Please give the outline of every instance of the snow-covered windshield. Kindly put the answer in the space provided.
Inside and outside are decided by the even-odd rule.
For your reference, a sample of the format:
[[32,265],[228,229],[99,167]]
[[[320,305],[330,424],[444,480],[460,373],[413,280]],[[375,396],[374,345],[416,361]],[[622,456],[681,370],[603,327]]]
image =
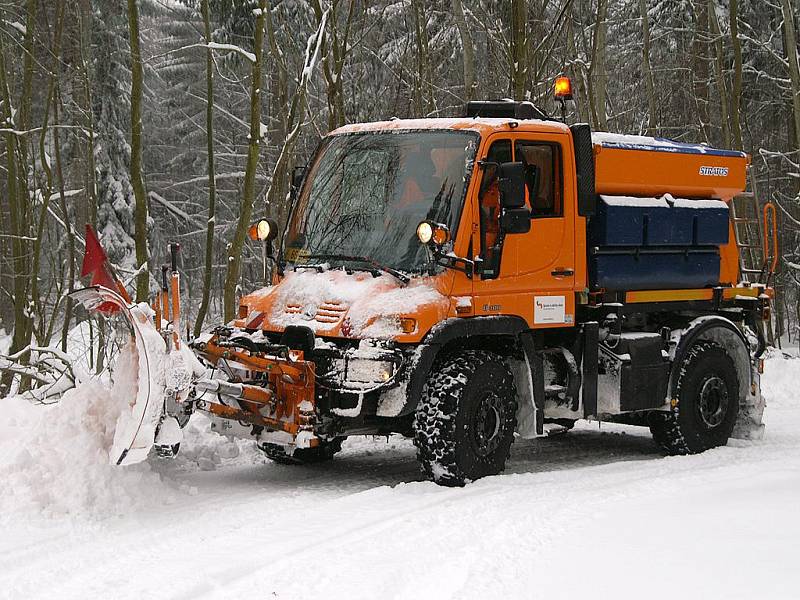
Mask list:
[[350,257],[361,257],[387,268],[410,272],[422,270],[427,265],[426,252],[416,237],[416,228],[420,221],[429,220],[444,224],[455,233],[478,144],[478,134],[474,132],[448,131],[408,131],[404,132],[368,132],[333,136],[325,141],[313,164],[291,216],[284,242],[286,262],[300,264],[329,263],[335,266],[359,266]]

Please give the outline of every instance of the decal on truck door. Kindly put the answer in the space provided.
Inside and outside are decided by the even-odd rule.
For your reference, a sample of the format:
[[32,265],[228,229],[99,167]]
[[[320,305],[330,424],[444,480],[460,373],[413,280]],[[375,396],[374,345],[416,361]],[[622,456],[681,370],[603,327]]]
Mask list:
[[534,296],[534,324],[565,323],[565,296]]

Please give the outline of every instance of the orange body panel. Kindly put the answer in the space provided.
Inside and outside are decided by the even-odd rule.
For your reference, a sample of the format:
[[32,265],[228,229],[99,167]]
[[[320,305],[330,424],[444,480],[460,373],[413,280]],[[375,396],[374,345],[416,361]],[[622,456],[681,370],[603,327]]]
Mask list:
[[[745,153],[716,149],[637,136],[619,136],[596,132],[593,136],[595,161],[595,187],[598,194],[644,197],[659,197],[669,193],[676,198],[701,199],[719,199],[727,202],[746,189],[747,168],[751,158]],[[729,227],[729,243],[720,247],[720,283],[724,285],[736,285],[739,281],[739,257],[735,239],[735,232],[732,221]]]
[[[492,144],[500,140],[510,140],[513,146],[517,141],[540,142],[554,145],[560,148],[562,180],[555,184],[561,186],[562,215],[558,216],[537,217],[531,218],[531,230],[527,233],[506,236],[499,276],[494,279],[483,279],[477,275],[472,281],[474,316],[511,315],[523,317],[531,328],[553,328],[575,325],[575,291],[586,289],[585,220],[576,214],[576,188],[574,154],[571,137],[567,128],[540,127],[538,122],[532,125],[526,123],[516,128],[508,127],[483,138],[478,157],[485,160]],[[480,248],[478,221],[478,190],[482,173],[474,174],[468,201],[470,205],[471,223],[462,223],[461,231],[471,224],[472,248]],[[569,275],[553,275],[561,271],[573,273]]]
[[[747,155],[731,156],[623,149],[604,147],[596,144],[594,148],[596,187],[597,194],[652,197],[657,197],[668,193],[677,198],[713,198],[728,200],[746,188],[746,168],[749,161]],[[701,170],[704,166],[703,172],[722,173],[727,169],[727,175],[702,175]]]

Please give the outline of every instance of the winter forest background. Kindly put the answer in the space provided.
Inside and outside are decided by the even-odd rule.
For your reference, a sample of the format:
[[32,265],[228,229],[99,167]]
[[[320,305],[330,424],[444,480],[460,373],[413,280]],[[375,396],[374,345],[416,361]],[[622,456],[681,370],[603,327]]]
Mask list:
[[576,95],[568,120],[589,122],[595,130],[644,134],[742,149],[752,154],[760,197],[778,203],[781,246],[775,328],[786,342],[796,343],[800,313],[800,184],[800,74],[797,69],[796,0],[275,0],[0,0],[0,329],[13,334],[9,354],[34,346],[66,345],[67,333],[81,315],[64,294],[78,285],[85,223],[94,223],[121,277],[135,286],[140,300],[155,288],[168,241],[180,241],[188,325],[195,331],[217,324],[235,309],[235,293],[261,285],[261,252],[245,240],[245,226],[264,214],[285,222],[292,167],[305,164],[321,136],[344,123],[400,117],[454,116],[468,99],[526,98],[553,114],[552,81],[559,73],[573,77]]

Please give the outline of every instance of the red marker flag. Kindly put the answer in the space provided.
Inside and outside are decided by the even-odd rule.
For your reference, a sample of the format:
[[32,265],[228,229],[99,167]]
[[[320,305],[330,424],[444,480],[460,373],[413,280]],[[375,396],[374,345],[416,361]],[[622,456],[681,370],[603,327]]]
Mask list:
[[[118,293],[130,304],[130,297],[122,284],[114,275],[106,254],[91,224],[86,224],[85,233],[85,252],[81,269],[81,277],[91,275],[91,286],[101,286]],[[103,312],[114,312],[119,308],[107,302],[110,306],[102,305],[97,309]]]

